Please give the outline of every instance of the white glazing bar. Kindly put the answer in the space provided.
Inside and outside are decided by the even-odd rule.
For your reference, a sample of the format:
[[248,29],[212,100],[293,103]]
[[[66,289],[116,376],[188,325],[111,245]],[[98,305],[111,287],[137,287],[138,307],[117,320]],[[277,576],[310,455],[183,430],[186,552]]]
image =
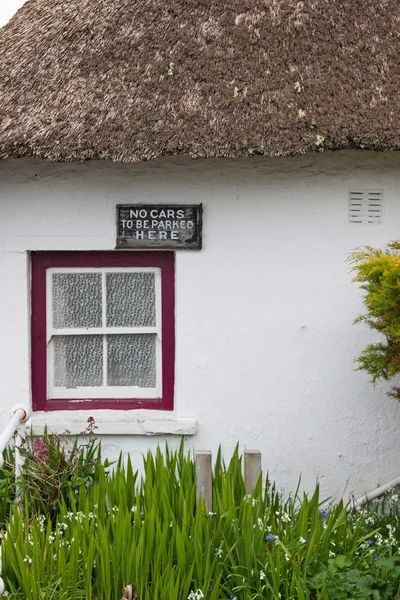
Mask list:
[[103,272],[112,273],[141,273],[146,272],[148,273],[153,272],[155,273],[160,271],[160,267],[130,267],[125,266],[121,267],[57,267],[59,268],[53,267],[46,270],[50,273],[60,273],[64,274],[75,273],[99,273]]
[[118,335],[123,334],[142,334],[146,333],[149,334],[153,333],[160,334],[160,328],[157,324],[156,326],[138,327],[115,327],[83,328],[72,328],[54,329],[50,329],[49,341],[53,336],[90,335],[101,335],[114,334]]
[[159,268],[155,275],[155,286],[156,302],[155,306],[156,312],[156,328],[157,332],[156,355],[156,385],[159,396],[162,392],[162,286],[161,270]]
[[112,398],[123,399],[130,399],[135,398],[139,399],[154,398],[160,393],[158,388],[143,388],[136,386],[105,386],[103,387],[85,387],[67,388],[53,387],[49,393],[49,400],[56,399],[71,399],[82,400],[82,398],[87,399],[108,399]]
[[[107,328],[107,301],[106,276],[106,272],[103,271],[102,276],[102,323],[103,329]],[[106,387],[107,385],[107,337],[104,331],[103,334],[103,386]]]
[[51,270],[47,270],[46,275],[46,344],[48,344],[51,338],[52,334],[53,325],[52,312],[53,311],[52,302],[53,291],[52,284],[52,274]]

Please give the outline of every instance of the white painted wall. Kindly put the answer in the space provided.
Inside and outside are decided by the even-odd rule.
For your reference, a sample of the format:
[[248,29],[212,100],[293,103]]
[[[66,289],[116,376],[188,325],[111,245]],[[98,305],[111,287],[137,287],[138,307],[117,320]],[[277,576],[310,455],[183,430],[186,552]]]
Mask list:
[[[182,419],[196,419],[198,433],[187,438],[190,447],[216,450],[220,442],[227,458],[239,440],[243,447],[262,449],[264,469],[282,486],[293,490],[301,473],[304,486],[311,487],[319,476],[325,494],[342,494],[346,489],[358,495],[398,475],[400,405],[386,396],[384,386],[371,387],[366,374],[353,371],[353,358],[373,337],[372,332],[351,323],[361,310],[361,293],[352,282],[345,256],[355,245],[367,244],[381,246],[400,235],[400,154],[344,153],[312,154],[299,158],[191,161],[177,157],[132,165],[95,162],[80,164],[52,164],[36,160],[0,161],[0,275],[3,289],[0,295],[1,367],[0,390],[0,428],[4,427],[12,403],[29,401],[29,250],[114,249],[116,203],[204,203],[204,248],[200,251],[182,251],[176,253],[176,390],[174,415],[136,412],[130,418],[138,431],[137,417],[162,419],[176,419],[169,427],[178,427]],[[360,225],[348,223],[348,188],[384,189],[385,217],[382,225]],[[142,453],[164,439],[160,436],[107,435],[103,437],[104,453],[112,458],[121,450],[131,453],[137,466]],[[51,425],[71,428],[71,413],[50,416]],[[104,431],[114,429],[101,415],[96,415]],[[72,424],[78,430],[84,429],[86,413]],[[179,438],[171,435],[170,445],[178,445]],[[126,432],[131,426],[124,414]]]

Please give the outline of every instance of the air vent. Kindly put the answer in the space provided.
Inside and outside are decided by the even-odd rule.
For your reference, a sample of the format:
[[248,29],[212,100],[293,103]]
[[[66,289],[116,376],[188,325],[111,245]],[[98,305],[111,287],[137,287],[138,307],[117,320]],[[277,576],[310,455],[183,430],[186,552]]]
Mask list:
[[382,190],[349,190],[349,222],[366,224],[381,223],[383,219],[383,194]]

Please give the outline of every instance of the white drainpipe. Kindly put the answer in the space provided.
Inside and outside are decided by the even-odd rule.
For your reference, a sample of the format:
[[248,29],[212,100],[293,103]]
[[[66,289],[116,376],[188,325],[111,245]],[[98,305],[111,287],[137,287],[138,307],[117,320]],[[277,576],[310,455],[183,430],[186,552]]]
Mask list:
[[15,405],[11,411],[11,417],[10,421],[6,427],[0,435],[0,469],[4,463],[3,453],[5,449],[9,442],[21,423],[25,422],[29,418],[30,412],[28,408],[22,405]]
[[371,501],[381,496],[390,490],[390,489],[400,485],[400,477],[398,477],[385,484],[381,486],[361,497],[354,502],[354,507],[361,506],[366,503]]
[[[9,423],[0,435],[0,468],[3,467],[4,462],[3,453],[9,442],[21,423],[26,422],[30,415],[30,412],[28,408],[22,405],[15,405],[11,411],[11,418]],[[4,582],[1,577],[2,571],[2,550],[0,545],[0,596],[3,596],[4,590]]]

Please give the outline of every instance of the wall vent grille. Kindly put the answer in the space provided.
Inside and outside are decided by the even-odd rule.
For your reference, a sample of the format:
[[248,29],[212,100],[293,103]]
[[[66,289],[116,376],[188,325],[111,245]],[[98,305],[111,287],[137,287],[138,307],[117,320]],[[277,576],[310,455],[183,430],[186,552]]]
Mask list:
[[383,219],[383,190],[358,190],[349,190],[349,222],[354,223],[368,224],[377,223],[381,223]]

